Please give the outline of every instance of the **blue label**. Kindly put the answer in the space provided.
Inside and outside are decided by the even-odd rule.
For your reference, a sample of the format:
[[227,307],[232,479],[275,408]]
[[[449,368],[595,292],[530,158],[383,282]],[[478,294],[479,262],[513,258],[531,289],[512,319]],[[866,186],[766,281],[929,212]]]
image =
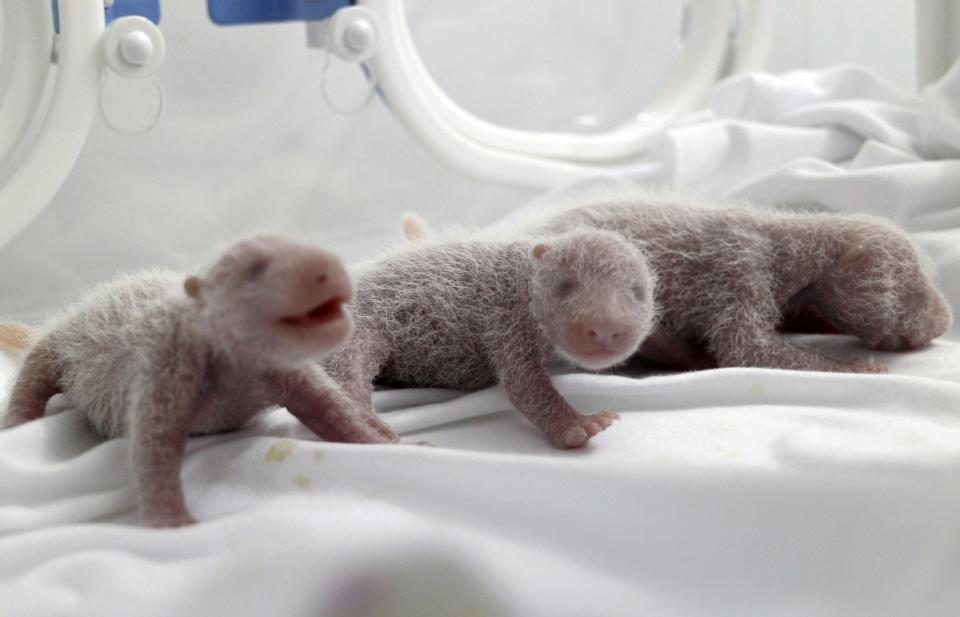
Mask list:
[[114,0],[112,7],[105,9],[105,20],[107,24],[118,18],[126,16],[142,16],[149,20],[155,24],[159,25],[161,15],[160,4],[160,0]]
[[326,19],[338,10],[351,4],[352,0],[208,0],[208,14],[213,22],[220,25],[232,25],[265,23],[289,21],[314,21]]
[[[114,0],[113,6],[104,9],[105,24],[109,24],[116,19],[127,16],[141,16],[158,25],[161,17],[160,0]],[[52,0],[52,12],[55,32],[60,33],[58,0]]]

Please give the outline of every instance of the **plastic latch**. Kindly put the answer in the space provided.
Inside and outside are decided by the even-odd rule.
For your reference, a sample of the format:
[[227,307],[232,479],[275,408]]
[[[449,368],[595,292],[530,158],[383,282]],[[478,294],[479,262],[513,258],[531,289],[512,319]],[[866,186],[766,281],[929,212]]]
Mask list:
[[[321,80],[321,92],[328,106],[335,111],[342,114],[353,114],[365,108],[376,92],[378,85],[377,75],[369,64],[364,64],[378,51],[380,26],[376,15],[367,9],[359,6],[352,6],[338,10],[330,19],[319,22],[308,22],[307,27],[307,38],[309,46],[322,48],[324,52],[324,61]],[[367,89],[357,103],[347,106],[339,103],[329,90],[329,72],[333,55],[346,63],[362,64],[367,81]]]
[[134,78],[149,77],[155,73],[162,63],[165,53],[165,41],[158,27],[144,17],[123,17],[113,22],[105,31],[102,38],[102,52],[107,68],[121,77]]
[[[116,20],[108,26],[101,38],[101,47],[105,66],[101,86],[99,106],[101,116],[106,124],[118,132],[126,134],[141,134],[155,126],[162,114],[165,102],[163,90],[155,76],[165,57],[165,41],[158,27],[147,19],[137,16],[128,16]],[[119,122],[117,118],[131,116],[131,112],[142,108],[145,93],[154,103],[155,111],[146,123],[139,120]],[[139,94],[141,101],[133,105],[127,103],[133,94]],[[110,79],[111,74],[125,79]],[[139,82],[123,86],[123,82]],[[142,84],[147,82],[148,91]],[[107,110],[112,104],[113,110]]]
[[364,62],[376,53],[378,45],[380,28],[376,15],[361,6],[351,6],[337,11],[327,23],[324,45],[329,52],[348,62]]

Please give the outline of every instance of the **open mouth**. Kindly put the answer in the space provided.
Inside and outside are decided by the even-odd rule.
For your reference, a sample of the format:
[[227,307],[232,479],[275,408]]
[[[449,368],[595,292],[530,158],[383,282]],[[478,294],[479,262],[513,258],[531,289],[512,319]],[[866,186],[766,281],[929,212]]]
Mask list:
[[314,327],[322,325],[338,320],[344,316],[343,308],[344,300],[339,297],[336,297],[316,306],[307,312],[299,315],[283,317],[279,320],[284,326],[299,327]]

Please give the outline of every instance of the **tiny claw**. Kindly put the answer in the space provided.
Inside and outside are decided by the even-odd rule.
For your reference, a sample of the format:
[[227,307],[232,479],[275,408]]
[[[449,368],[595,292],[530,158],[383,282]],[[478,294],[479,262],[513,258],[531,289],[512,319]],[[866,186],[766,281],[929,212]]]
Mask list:
[[610,426],[613,423],[621,419],[619,413],[614,412],[605,410],[596,414],[594,417],[603,419],[607,421],[606,426]]
[[605,411],[594,414],[580,417],[570,426],[566,430],[562,435],[559,443],[555,442],[561,448],[576,448],[582,446],[591,438],[610,427],[613,423],[619,419],[619,415],[613,412]]

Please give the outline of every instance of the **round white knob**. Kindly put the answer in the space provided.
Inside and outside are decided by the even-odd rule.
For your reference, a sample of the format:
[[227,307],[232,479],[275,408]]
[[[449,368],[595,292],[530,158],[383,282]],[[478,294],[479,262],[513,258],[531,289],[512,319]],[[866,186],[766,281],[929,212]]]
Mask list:
[[101,52],[106,65],[111,71],[121,77],[134,78],[142,78],[152,76],[162,64],[165,53],[165,44],[162,34],[155,24],[140,16],[126,16],[115,20],[107,27],[101,38]]
[[120,42],[120,53],[124,60],[134,65],[139,66],[145,65],[153,55],[154,47],[152,40],[147,34],[139,30],[135,30],[124,35]]
[[353,5],[339,9],[330,19],[327,29],[327,35],[325,45],[329,52],[347,62],[355,63],[368,61],[376,52],[379,44],[379,26],[377,15],[365,7]]
[[375,29],[373,25],[369,20],[363,19],[358,19],[348,24],[344,32],[343,39],[345,47],[351,51],[357,53],[361,53],[365,51],[373,44],[375,37]]

